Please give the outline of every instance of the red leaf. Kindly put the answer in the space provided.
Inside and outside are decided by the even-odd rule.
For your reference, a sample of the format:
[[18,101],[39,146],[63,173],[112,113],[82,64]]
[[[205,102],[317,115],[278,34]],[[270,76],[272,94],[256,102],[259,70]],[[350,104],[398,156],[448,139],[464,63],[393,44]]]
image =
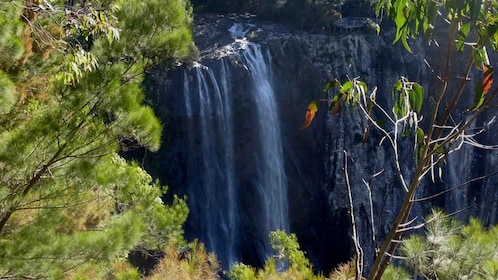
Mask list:
[[494,69],[490,66],[488,65],[484,65],[483,70],[483,86],[484,94],[486,94],[489,90],[490,89],[493,82],[493,77]]
[[490,65],[484,64],[482,69],[483,73],[483,78],[482,83],[476,82],[475,87],[476,85],[475,94],[474,106],[466,110],[469,111],[473,111],[481,107],[484,102],[485,98],[485,96],[490,89],[492,85],[493,81],[493,76],[494,70]]
[[300,129],[304,129],[308,127],[311,123],[314,118],[316,113],[318,110],[318,108],[319,100],[315,100],[309,104],[305,117],[305,121],[304,122],[301,126]]

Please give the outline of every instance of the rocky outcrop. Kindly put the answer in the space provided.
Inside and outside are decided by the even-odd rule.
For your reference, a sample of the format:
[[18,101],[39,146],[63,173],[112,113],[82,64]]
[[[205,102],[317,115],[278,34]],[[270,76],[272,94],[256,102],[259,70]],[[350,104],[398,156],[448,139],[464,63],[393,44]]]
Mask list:
[[[234,23],[244,23],[247,28],[247,39],[259,45],[268,55],[276,101],[273,108],[279,113],[287,187],[290,231],[296,233],[301,245],[317,270],[328,272],[337,264],[348,260],[353,254],[351,235],[350,208],[344,170],[347,153],[349,179],[351,183],[357,228],[367,264],[373,261],[375,250],[389,229],[404,193],[394,173],[392,152],[388,145],[379,145],[381,136],[372,131],[366,143],[361,143],[366,122],[355,108],[344,108],[337,117],[329,113],[325,101],[321,106],[316,118],[309,128],[300,130],[308,104],[314,100],[331,98],[321,90],[325,83],[334,78],[341,80],[358,76],[369,85],[379,87],[377,101],[389,107],[392,85],[401,75],[422,82],[428,90],[431,86],[424,59],[427,49],[412,41],[413,54],[409,54],[399,46],[391,44],[391,36],[381,37],[368,28],[329,35],[297,32],[280,25],[256,21],[249,17],[212,15],[197,18],[196,43],[200,50],[202,65],[209,67],[217,77],[224,66],[230,73],[228,89],[233,106],[234,164],[238,189],[236,197],[245,203],[236,215],[241,225],[231,246],[237,248],[236,260],[260,266],[264,261],[258,251],[262,247],[260,239],[258,221],[251,218],[259,209],[258,204],[247,203],[258,199],[252,184],[254,180],[254,151],[259,148],[254,133],[256,120],[250,117],[254,107],[248,92],[250,86],[248,69],[241,61],[240,50],[235,48],[228,30]],[[163,148],[156,154],[147,154],[144,162],[147,169],[174,193],[189,195],[190,206],[193,211],[186,226],[187,238],[200,238],[210,246],[208,238],[199,226],[206,217],[196,216],[198,204],[206,203],[203,197],[194,197],[189,184],[200,171],[188,163],[201,161],[201,157],[191,144],[186,143],[202,116],[189,115],[185,108],[185,78],[194,70],[192,64],[186,63],[172,71],[165,71],[158,67],[145,79],[148,97],[164,124]],[[498,196],[492,177],[435,199],[417,205],[412,215],[422,218],[434,204],[451,211],[477,205],[473,210],[461,214],[461,218],[477,214],[487,223],[496,223],[496,204],[478,204]],[[476,176],[489,173],[497,159],[496,153],[469,150],[449,158],[442,183],[427,182],[422,190],[423,194],[433,194]],[[402,155],[402,167],[409,176],[412,158]],[[220,139],[221,135],[213,134],[214,139]],[[404,144],[409,148],[411,144],[407,139]],[[217,201],[221,205],[228,201]]]

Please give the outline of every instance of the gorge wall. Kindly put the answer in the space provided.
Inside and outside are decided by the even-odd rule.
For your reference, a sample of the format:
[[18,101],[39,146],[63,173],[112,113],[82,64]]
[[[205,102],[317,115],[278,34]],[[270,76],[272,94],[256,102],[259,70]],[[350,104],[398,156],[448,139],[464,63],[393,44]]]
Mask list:
[[[147,76],[145,84],[149,100],[164,124],[163,146],[157,154],[144,154],[143,163],[147,170],[169,188],[169,192],[187,196],[191,212],[185,228],[187,239],[198,238],[217,254],[225,269],[236,261],[260,266],[271,253],[267,233],[277,228],[296,233],[301,246],[317,270],[328,272],[340,262],[346,262],[353,254],[348,195],[344,173],[345,151],[348,155],[348,171],[352,189],[357,227],[367,263],[372,263],[375,250],[387,232],[400,204],[403,193],[394,173],[391,147],[379,144],[381,136],[372,131],[367,143],[361,143],[366,123],[357,110],[345,108],[336,116],[329,113],[324,102],[310,128],[300,130],[308,104],[313,100],[331,98],[321,91],[325,83],[334,78],[342,81],[359,76],[371,87],[378,86],[378,102],[389,106],[392,84],[402,76],[422,82],[428,91],[431,87],[430,76],[424,60],[429,49],[413,41],[413,55],[391,42],[391,35],[377,36],[371,28],[337,30],[331,34],[309,34],[288,29],[281,25],[258,21],[246,16],[205,15],[197,17],[195,27],[196,42],[201,54],[201,61],[182,64],[169,72],[160,66]],[[498,197],[494,176],[432,200],[418,204],[413,214],[421,220],[433,204],[449,212],[469,208],[459,214],[463,220],[470,215],[480,216],[487,224],[496,223],[496,202],[486,203]],[[443,181],[427,182],[422,192],[428,195],[457,185],[471,178],[492,172],[497,159],[496,153],[469,149],[450,157],[443,173]],[[403,169],[409,174],[412,159],[406,156],[401,159]],[[481,141],[491,141],[494,133],[488,133]]]

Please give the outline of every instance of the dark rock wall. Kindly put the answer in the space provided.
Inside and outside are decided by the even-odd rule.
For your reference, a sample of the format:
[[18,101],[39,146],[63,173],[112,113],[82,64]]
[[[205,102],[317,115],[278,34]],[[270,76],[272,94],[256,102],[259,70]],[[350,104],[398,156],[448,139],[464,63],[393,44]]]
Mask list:
[[346,17],[374,17],[375,6],[372,0],[337,0],[321,1],[299,0],[216,0],[191,0],[196,12],[211,13],[233,13],[242,14],[247,13],[255,15],[260,19],[269,20],[273,22],[283,23],[296,28],[316,32],[327,31],[331,31],[331,27],[338,19]]
[[[345,108],[336,117],[328,112],[325,103],[321,106],[316,118],[309,128],[299,131],[308,104],[313,100],[331,97],[322,92],[323,85],[331,79],[336,78],[343,81],[358,76],[371,87],[378,86],[378,102],[390,106],[391,86],[401,75],[423,83],[427,89],[433,87],[424,59],[427,49],[412,41],[413,54],[409,54],[399,46],[391,43],[392,36],[378,37],[373,30],[363,29],[353,30],[334,35],[295,33],[281,26],[253,21],[255,25],[250,33],[252,40],[270,52],[272,59],[273,82],[278,101],[275,105],[280,113],[286,172],[288,176],[290,230],[296,233],[302,247],[317,269],[327,272],[340,262],[346,262],[353,254],[349,201],[344,170],[345,150],[348,156],[348,172],[352,190],[357,228],[367,264],[373,262],[375,246],[379,246],[383,236],[387,233],[401,203],[404,192],[394,172],[392,151],[389,145],[379,145],[381,134],[372,131],[366,144],[361,141],[366,123],[357,110]],[[144,162],[147,169],[175,193],[189,195],[184,184],[194,170],[185,164],[185,145],[182,141],[189,132],[188,120],[181,108],[185,97],[181,95],[183,73],[191,66],[185,65],[173,71],[165,72],[158,68],[148,76],[145,83],[149,98],[164,123],[163,148],[156,154],[147,154]],[[470,215],[479,215],[487,223],[496,223],[496,200],[498,196],[495,177],[474,183],[431,201],[417,204],[412,215],[422,218],[434,204],[450,211],[469,208],[459,215],[463,220]],[[496,153],[469,148],[448,159],[448,165],[443,172],[443,181],[427,182],[421,193],[429,195],[456,185],[475,176],[491,173],[497,160]],[[247,70],[237,65],[237,60],[229,57],[222,58],[230,61],[233,97],[235,109],[236,158],[243,161],[252,150],[251,120],[244,118],[245,113],[252,108],[242,93],[247,89]],[[220,66],[219,49],[231,41],[227,29],[233,22],[248,21],[252,19],[209,16],[198,20],[197,38],[202,56],[201,63],[215,69]],[[258,265],[263,263],[255,251],[257,246],[250,232],[255,227],[247,221],[245,230],[237,244],[242,252],[240,261]],[[409,179],[412,160],[406,153],[399,156],[405,176]],[[196,230],[196,217],[191,217],[186,228],[188,238],[201,236]],[[251,172],[238,166],[240,184],[250,181]],[[481,138],[485,142],[493,142],[493,133]],[[401,145],[410,150],[412,143],[407,138]],[[240,196],[251,196],[242,189]],[[374,215],[373,226],[370,217],[372,210]],[[249,213],[240,213],[244,217],[250,217]]]

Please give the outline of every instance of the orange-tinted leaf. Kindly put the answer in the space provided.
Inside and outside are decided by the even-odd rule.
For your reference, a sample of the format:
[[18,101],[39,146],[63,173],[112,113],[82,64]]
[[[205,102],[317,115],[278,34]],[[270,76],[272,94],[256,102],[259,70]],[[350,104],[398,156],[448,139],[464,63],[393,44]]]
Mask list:
[[308,127],[311,123],[314,118],[316,113],[318,110],[319,100],[315,100],[309,104],[305,117],[305,121],[304,122],[301,126],[300,129],[304,129]]
[[483,86],[484,94],[486,94],[489,90],[490,89],[493,82],[493,77],[494,69],[490,66],[488,65],[484,65],[483,70]]
[[340,104],[340,102],[336,102],[333,104],[332,111],[335,117],[336,116],[339,114],[339,113],[341,109]]
[[476,82],[476,88],[475,93],[476,93],[474,102],[474,106],[471,108],[467,109],[467,111],[473,111],[481,107],[484,102],[485,98],[485,96],[490,89],[492,85],[493,81],[493,77],[494,69],[489,65],[485,64],[482,69],[483,71],[483,78],[482,83]]

